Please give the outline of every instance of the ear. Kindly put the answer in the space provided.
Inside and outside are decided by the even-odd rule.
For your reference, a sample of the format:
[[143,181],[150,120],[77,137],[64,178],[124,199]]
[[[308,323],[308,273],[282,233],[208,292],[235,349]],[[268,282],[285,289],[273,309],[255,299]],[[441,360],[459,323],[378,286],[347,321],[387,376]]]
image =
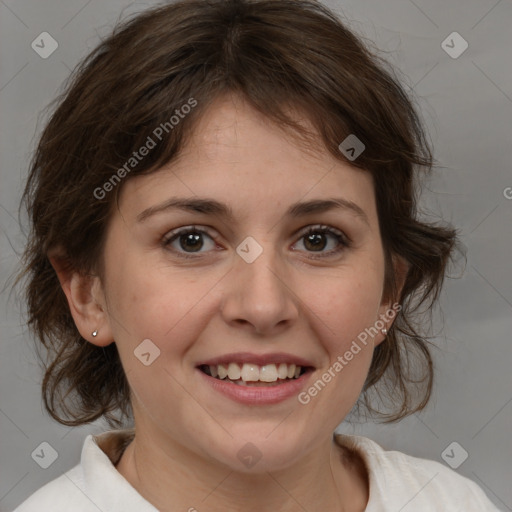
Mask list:
[[[396,283],[396,295],[388,300],[384,299],[379,308],[379,316],[378,320],[383,322],[385,328],[389,332],[395,318],[401,309],[396,306],[406,280],[410,265],[405,259],[397,255],[393,255],[392,259]],[[386,339],[386,335],[381,332],[374,338],[374,348]]]
[[[107,314],[105,298],[100,277],[84,274],[72,269],[66,257],[62,256],[62,251],[54,250],[48,253],[48,257],[58,277],[61,286],[66,296],[72,317],[81,336],[92,344],[99,346],[106,346],[114,342]],[[97,332],[97,336],[93,336],[92,332]]]

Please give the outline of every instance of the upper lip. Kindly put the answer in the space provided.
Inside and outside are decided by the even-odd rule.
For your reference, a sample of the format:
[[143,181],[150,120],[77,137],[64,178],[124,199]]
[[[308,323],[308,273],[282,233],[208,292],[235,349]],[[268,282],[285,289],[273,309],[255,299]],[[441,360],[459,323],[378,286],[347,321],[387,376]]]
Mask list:
[[238,352],[236,353],[226,354],[200,362],[197,366],[207,365],[211,365],[213,366],[221,364],[237,363],[241,364],[248,363],[252,363],[261,366],[274,363],[280,363],[295,364],[296,366],[309,367],[313,367],[312,363],[305,359],[292,354],[282,352],[276,353],[258,354],[247,352]]

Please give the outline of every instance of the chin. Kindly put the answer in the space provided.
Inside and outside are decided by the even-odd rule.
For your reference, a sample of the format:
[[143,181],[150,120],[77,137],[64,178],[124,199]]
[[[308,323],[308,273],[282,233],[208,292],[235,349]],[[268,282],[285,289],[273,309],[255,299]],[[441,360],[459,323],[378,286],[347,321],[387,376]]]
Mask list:
[[[228,467],[231,471],[249,474],[259,474],[283,470],[293,465],[300,456],[305,446],[312,443],[291,438],[288,436],[284,439],[267,435],[270,430],[257,435],[234,436],[223,446],[213,441],[205,448],[212,459]],[[212,451],[213,446],[216,450]]]

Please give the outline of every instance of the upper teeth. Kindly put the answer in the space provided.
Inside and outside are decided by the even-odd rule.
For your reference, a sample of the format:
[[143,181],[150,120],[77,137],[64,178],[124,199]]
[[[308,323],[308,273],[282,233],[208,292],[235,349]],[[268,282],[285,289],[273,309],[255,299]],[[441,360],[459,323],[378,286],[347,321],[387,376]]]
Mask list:
[[237,380],[241,379],[245,382],[253,381],[274,382],[279,379],[296,378],[301,374],[302,367],[291,364],[282,363],[278,364],[269,364],[262,366],[250,363],[244,363],[242,366],[237,363],[230,363],[227,365],[222,364],[216,365],[209,365],[209,370],[212,377],[216,377],[223,380],[227,377],[231,380]]

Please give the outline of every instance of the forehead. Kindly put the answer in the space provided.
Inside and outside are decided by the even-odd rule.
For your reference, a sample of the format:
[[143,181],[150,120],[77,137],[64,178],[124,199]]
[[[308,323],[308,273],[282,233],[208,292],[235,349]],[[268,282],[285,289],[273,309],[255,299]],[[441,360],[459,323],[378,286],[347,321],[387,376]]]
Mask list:
[[[204,113],[177,159],[151,174],[130,178],[123,188],[120,202],[121,208],[129,206],[129,210],[141,211],[154,203],[164,201],[171,196],[209,196],[227,203],[238,203],[233,208],[241,215],[252,206],[261,213],[271,207],[285,208],[296,201],[338,196],[360,204],[370,218],[375,213],[373,183],[370,173],[354,167],[343,161],[334,158],[323,145],[319,138],[316,146],[301,144],[298,139],[274,124],[237,97],[229,97],[215,101]],[[299,122],[314,130],[305,117],[299,118]]]

